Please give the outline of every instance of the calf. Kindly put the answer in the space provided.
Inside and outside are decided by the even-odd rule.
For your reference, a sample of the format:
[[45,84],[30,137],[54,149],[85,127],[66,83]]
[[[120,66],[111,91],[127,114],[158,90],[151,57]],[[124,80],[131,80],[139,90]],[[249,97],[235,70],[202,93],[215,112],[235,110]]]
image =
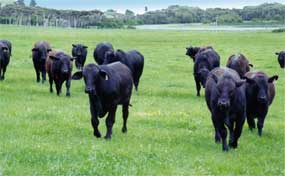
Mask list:
[[254,67],[253,66],[252,64],[249,64],[249,62],[246,57],[242,54],[237,54],[230,56],[227,63],[227,67],[232,69],[236,71],[237,71],[237,73],[241,76],[239,77],[243,77],[245,74],[246,73],[250,71],[250,67]]
[[238,144],[238,140],[241,134],[246,115],[246,102],[244,81],[241,80],[237,72],[229,68],[222,67],[220,68],[216,68],[210,72],[206,83],[205,94],[207,105],[211,113],[212,120],[215,130],[215,141],[219,143],[222,138],[222,147],[223,151],[228,151],[228,146],[226,141],[227,135],[227,130],[225,124],[228,128],[230,133],[229,146],[233,148],[237,148]]
[[255,123],[254,118],[258,117],[257,125],[258,131],[258,135],[261,136],[262,134],[262,130],[264,125],[264,121],[268,112],[270,106],[275,96],[275,87],[273,83],[274,81],[278,79],[278,78],[277,74],[269,78],[264,72],[256,71],[254,72],[249,72],[245,74],[245,79],[247,79],[246,87],[247,107],[247,120],[250,130],[251,130],[255,127]]
[[72,71],[72,64],[73,58],[61,51],[52,51],[49,55],[49,56],[46,62],[46,70],[48,74],[49,78],[50,90],[51,94],[53,91],[53,86],[52,88],[53,82],[54,81],[55,82],[57,94],[59,96],[61,92],[62,86],[63,83],[66,82],[66,87],[67,91],[66,92],[66,96],[70,96],[71,75]]
[[84,67],[83,71],[76,72],[72,77],[75,81],[84,77],[85,85],[85,93],[89,94],[89,98],[91,117],[91,121],[94,131],[93,135],[100,139],[101,135],[98,128],[99,122],[98,117],[102,118],[108,113],[106,121],[107,132],[105,138],[110,140],[112,133],[112,127],[115,122],[115,118],[116,110],[118,105],[123,105],[123,125],[122,132],[125,133],[127,132],[127,121],[129,113],[129,108],[132,91],[132,78],[131,71],[123,64],[119,62],[117,62],[110,64],[106,65],[98,66],[94,64],[90,64]]
[[10,42],[6,40],[0,40],[0,80],[4,80],[5,79],[5,75],[7,67],[10,61],[11,53],[12,46]]
[[202,47],[195,47],[189,46],[191,47],[187,47],[186,50],[186,55],[187,55],[194,60],[192,61],[195,62],[195,57],[197,53],[198,55],[198,53],[203,51],[207,49],[214,49],[210,46]]
[[280,51],[282,52],[277,53],[279,52],[276,52],[276,55],[278,55],[278,61],[280,65],[281,68],[284,68],[285,66],[285,51]]
[[75,60],[75,65],[77,69],[82,69],[84,66],[86,60],[87,54],[87,49],[88,47],[84,45],[80,44],[73,44],[72,47],[73,45],[72,51],[72,55]]
[[37,82],[40,82],[40,72],[42,75],[42,82],[43,84],[46,80],[46,74],[45,63],[48,56],[48,54],[51,50],[50,44],[48,42],[42,41],[40,41],[35,44],[33,49],[32,50],[32,56],[35,72],[36,70],[36,76]]
[[114,49],[112,45],[113,44],[111,44],[107,42],[101,42],[103,43],[99,43],[96,47],[94,51],[93,56],[97,64],[102,65],[104,61],[105,55],[106,52],[109,51],[113,51]]
[[194,77],[196,85],[197,95],[197,96],[201,96],[200,95],[201,84],[204,88],[206,83],[207,77],[210,71],[215,68],[220,66],[220,57],[217,52],[216,52],[211,48],[210,48],[202,51],[197,54],[196,54],[195,58],[194,69]]
[[124,64],[131,70],[135,87],[136,91],[138,90],[138,87],[141,75],[142,75],[144,66],[144,56],[139,52],[135,50],[133,50],[125,52],[121,50],[116,50],[118,51],[110,51],[106,52],[105,59],[103,64],[107,64],[119,61],[120,62]]

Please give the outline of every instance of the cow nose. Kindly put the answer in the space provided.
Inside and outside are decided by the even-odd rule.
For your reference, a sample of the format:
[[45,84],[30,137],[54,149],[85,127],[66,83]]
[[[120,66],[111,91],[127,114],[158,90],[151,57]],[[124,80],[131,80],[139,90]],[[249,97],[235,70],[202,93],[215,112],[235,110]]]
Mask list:
[[266,96],[262,96],[258,98],[258,101],[262,103],[265,103],[267,100]]
[[218,101],[218,106],[222,108],[228,108],[230,105],[229,101],[225,100],[222,100]]
[[68,69],[64,69],[63,72],[64,73],[68,73]]

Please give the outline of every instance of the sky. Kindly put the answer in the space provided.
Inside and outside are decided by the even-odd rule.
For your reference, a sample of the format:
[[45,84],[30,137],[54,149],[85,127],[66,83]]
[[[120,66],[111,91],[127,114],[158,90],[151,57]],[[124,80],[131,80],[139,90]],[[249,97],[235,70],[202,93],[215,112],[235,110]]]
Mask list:
[[[285,0],[36,0],[37,4],[40,6],[58,9],[65,9],[84,10],[88,10],[97,9],[103,11],[110,9],[118,10],[116,11],[120,12],[124,12],[127,8],[137,13],[144,13],[144,7],[147,6],[149,10],[154,10],[166,8],[170,5],[184,5],[198,7],[205,9],[206,8],[222,7],[223,8],[241,8],[244,6],[253,5],[257,5],[268,2],[268,3],[277,2],[285,4]],[[31,0],[25,0],[27,5]]]

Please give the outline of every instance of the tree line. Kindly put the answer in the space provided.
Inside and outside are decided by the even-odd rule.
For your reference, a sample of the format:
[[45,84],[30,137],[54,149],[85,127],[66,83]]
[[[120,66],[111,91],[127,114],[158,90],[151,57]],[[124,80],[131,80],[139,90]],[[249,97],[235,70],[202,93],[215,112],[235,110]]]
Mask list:
[[285,5],[278,3],[267,3],[256,6],[247,6],[241,9],[231,9],[217,8],[201,9],[197,7],[193,7],[173,5],[165,9],[153,11],[147,11],[147,7],[145,7],[146,11],[145,14],[137,15],[129,9],[124,13],[119,13],[114,10],[108,10],[104,12],[97,10],[84,11],[70,10],[59,10],[41,7],[38,7],[35,0],[31,0],[30,5],[26,6],[23,0],[19,0],[14,3],[3,6],[0,5],[0,24],[28,25],[29,26],[46,26],[63,27],[86,28],[122,28],[126,27],[131,28],[135,25],[144,24],[160,24],[183,23],[205,23],[228,24],[237,24],[246,21],[256,22],[260,23],[265,22],[271,22],[285,24]]

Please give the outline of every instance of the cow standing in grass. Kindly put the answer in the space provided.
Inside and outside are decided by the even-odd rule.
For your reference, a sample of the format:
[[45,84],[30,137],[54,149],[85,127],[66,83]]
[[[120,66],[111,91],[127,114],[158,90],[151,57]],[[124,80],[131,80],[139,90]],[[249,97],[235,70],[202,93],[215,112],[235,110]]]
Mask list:
[[72,64],[73,58],[61,51],[52,51],[49,55],[49,56],[46,62],[46,70],[48,74],[49,78],[50,90],[51,94],[53,91],[53,86],[52,88],[53,82],[55,82],[57,94],[59,96],[61,92],[62,86],[63,83],[66,82],[66,96],[70,96],[71,77],[72,71]]
[[130,70],[123,64],[119,62],[110,64],[98,66],[94,64],[90,64],[84,67],[83,71],[76,72],[72,77],[75,81],[84,77],[85,85],[85,93],[89,94],[89,98],[91,117],[91,121],[94,131],[93,135],[100,139],[101,134],[98,128],[99,124],[98,117],[101,118],[108,114],[106,121],[107,132],[105,138],[110,139],[112,135],[112,128],[115,121],[115,116],[118,104],[123,106],[123,125],[122,132],[125,133],[127,132],[127,118],[128,120],[130,102],[132,91],[132,75]]
[[11,42],[10,42],[6,40],[0,40],[0,80],[4,80],[5,79],[5,75],[8,64],[9,65],[11,54],[12,49],[12,45]]
[[197,47],[189,46],[191,47],[187,47],[186,50],[186,55],[187,55],[194,60],[193,61],[194,63],[196,59],[195,58],[196,54],[198,54],[198,53],[203,51],[207,49],[214,49],[210,46],[201,47]]
[[243,77],[245,74],[246,73],[250,71],[250,67],[253,67],[253,65],[249,63],[248,59],[242,54],[237,54],[230,56],[227,63],[227,67],[232,69],[236,71],[237,71],[237,73],[241,76],[239,77]]
[[276,52],[276,54],[278,57],[278,61],[280,65],[281,68],[284,68],[285,66],[285,51],[280,51],[282,52]]
[[227,136],[227,131],[226,126],[228,127],[230,134],[229,146],[233,148],[237,148],[238,144],[238,140],[241,135],[246,116],[246,99],[244,81],[241,80],[237,72],[229,68],[221,67],[223,68],[217,68],[211,71],[209,75],[206,83],[205,94],[207,105],[211,113],[212,120],[215,130],[215,141],[219,143],[222,138],[222,147],[223,151],[228,151]]
[[278,76],[276,75],[269,77],[263,72],[259,71],[254,71],[256,72],[249,72],[245,74],[245,78],[247,79],[246,87],[247,107],[247,120],[250,130],[254,129],[256,126],[254,119],[254,118],[258,117],[257,125],[258,131],[258,135],[261,136],[262,135],[262,131],[264,124],[265,119],[269,109],[269,107],[272,103],[274,99],[275,95],[275,88],[274,83],[273,85],[274,80],[278,80]]
[[80,44],[73,44],[72,47],[73,45],[72,51],[72,55],[75,60],[75,65],[77,69],[82,69],[84,66],[86,60],[87,54],[87,49],[88,47],[84,45]]
[[37,82],[40,82],[40,72],[42,75],[42,82],[43,84],[46,80],[46,74],[45,63],[48,56],[48,53],[52,50],[49,43],[45,41],[40,41],[35,44],[33,49],[32,50],[32,56],[35,72],[36,70],[36,76]]

